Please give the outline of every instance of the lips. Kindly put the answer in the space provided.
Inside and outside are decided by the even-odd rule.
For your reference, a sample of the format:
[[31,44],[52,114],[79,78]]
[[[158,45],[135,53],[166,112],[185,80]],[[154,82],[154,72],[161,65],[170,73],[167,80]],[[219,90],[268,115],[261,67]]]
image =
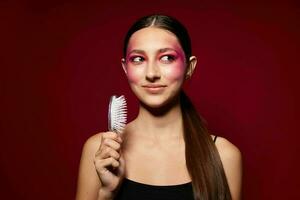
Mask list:
[[163,91],[166,86],[167,85],[157,84],[145,84],[147,85],[142,85],[143,89],[144,87],[146,91],[150,93],[159,93]]
[[145,84],[147,85],[143,85],[142,87],[149,88],[157,88],[166,87],[166,85],[158,84]]

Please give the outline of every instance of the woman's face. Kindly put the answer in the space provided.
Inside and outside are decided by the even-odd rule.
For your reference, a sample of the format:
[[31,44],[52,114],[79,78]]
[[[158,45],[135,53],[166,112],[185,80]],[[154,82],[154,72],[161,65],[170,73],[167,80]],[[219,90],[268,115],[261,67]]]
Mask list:
[[185,78],[186,66],[185,54],[176,36],[172,33],[163,29],[152,27],[147,27],[135,32],[131,37],[128,44],[126,56],[123,60],[122,64],[127,76],[131,88],[140,101],[149,106],[157,108],[164,105],[173,99],[177,95],[181,88]]

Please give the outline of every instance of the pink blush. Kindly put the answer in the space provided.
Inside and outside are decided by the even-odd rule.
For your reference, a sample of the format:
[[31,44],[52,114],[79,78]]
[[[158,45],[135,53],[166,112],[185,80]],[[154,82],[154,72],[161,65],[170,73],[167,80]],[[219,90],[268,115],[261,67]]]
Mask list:
[[[185,65],[185,58],[183,54],[179,54],[176,63],[174,63],[164,69],[164,74],[166,79],[171,80],[176,80],[180,79],[184,76],[186,68]],[[179,52],[178,50],[177,52]]]
[[136,84],[137,84],[143,75],[142,73],[144,73],[139,69],[134,69],[133,70],[134,66],[128,66],[127,71],[127,77],[129,81],[130,82]]
[[172,80],[176,80],[180,79],[184,76],[185,70],[185,68],[182,63],[177,65],[171,66],[165,69],[165,78],[171,81]]

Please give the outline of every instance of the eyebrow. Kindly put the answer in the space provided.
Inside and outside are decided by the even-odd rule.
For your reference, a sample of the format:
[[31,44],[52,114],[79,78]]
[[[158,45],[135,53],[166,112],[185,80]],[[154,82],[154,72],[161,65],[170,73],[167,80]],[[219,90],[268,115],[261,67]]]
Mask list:
[[171,48],[162,48],[164,49],[159,49],[159,52],[162,53],[169,51],[176,51],[174,52],[178,53],[175,49]]
[[[158,50],[159,53],[163,53],[169,51],[176,51],[174,52],[178,53],[178,51],[172,48],[163,48]],[[142,54],[146,52],[143,50],[137,49],[133,49],[135,50],[131,50],[128,54],[134,53],[138,53]]]
[[138,53],[143,54],[145,51],[137,49],[133,49],[135,50],[131,50],[128,54],[134,53]]

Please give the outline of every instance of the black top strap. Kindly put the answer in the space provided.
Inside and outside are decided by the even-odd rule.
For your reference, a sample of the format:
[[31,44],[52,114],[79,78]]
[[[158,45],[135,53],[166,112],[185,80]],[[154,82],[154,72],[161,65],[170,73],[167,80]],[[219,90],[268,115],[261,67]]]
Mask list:
[[214,140],[213,138],[214,143],[215,143],[218,136],[215,135]]

